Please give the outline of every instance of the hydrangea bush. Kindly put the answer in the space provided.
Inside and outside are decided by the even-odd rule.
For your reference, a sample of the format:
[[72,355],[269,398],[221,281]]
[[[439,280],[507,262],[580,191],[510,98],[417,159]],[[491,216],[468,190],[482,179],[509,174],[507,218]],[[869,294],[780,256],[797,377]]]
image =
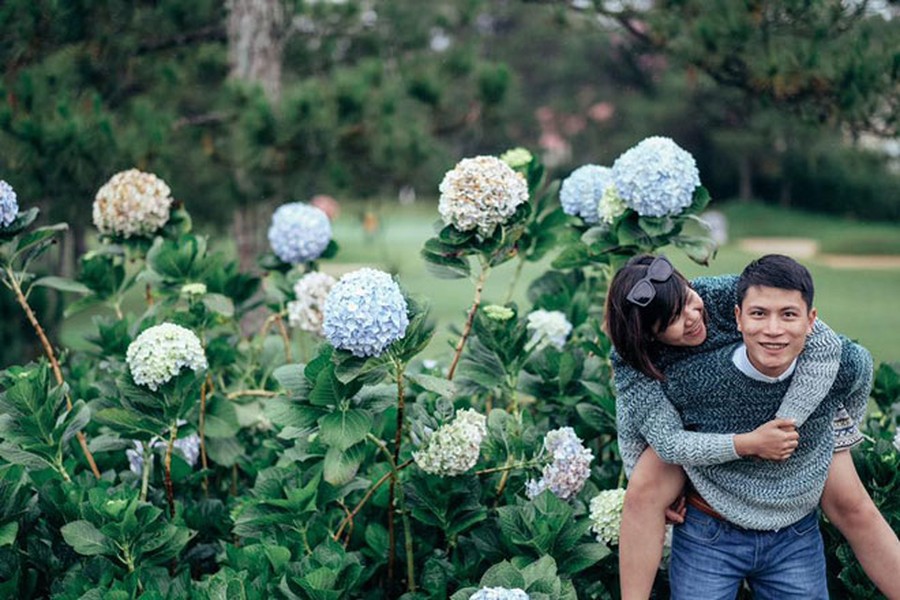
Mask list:
[[[606,284],[619,262],[636,253],[673,244],[700,260],[706,247],[680,230],[708,199],[689,169],[690,163],[670,144],[646,141],[615,163],[625,179],[575,195],[581,175],[569,177],[562,192],[525,149],[460,161],[441,183],[443,228],[423,247],[423,258],[436,275],[471,278],[474,300],[460,315],[450,350],[428,346],[433,332],[425,302],[403,296],[399,282],[384,272],[364,267],[335,280],[303,263],[329,258],[336,245],[318,214],[292,204],[280,208],[270,233],[277,260],[262,259],[266,282],[216,253],[185,217],[176,228],[155,212],[171,194],[158,179],[135,171],[103,186],[99,246],[81,260],[77,279],[42,278],[39,283],[71,294],[67,312],[93,306],[86,350],[43,344],[44,360],[0,371],[0,509],[0,590],[19,597],[270,598],[536,598],[553,600],[618,597],[616,558],[624,476],[616,445],[614,396],[608,342],[598,326]],[[892,527],[900,527],[897,432],[900,378],[890,367],[881,367],[857,467]],[[35,227],[36,209],[26,207],[8,227],[0,227],[0,277],[29,316],[30,261],[48,249],[65,224]],[[517,304],[484,286],[489,272],[506,261],[539,261],[552,254],[554,264],[528,286],[526,303]],[[874,596],[848,546],[826,525],[823,529],[829,554],[829,586],[847,597]],[[11,215],[10,193],[0,194],[0,207]],[[637,149],[652,165],[634,163]]]

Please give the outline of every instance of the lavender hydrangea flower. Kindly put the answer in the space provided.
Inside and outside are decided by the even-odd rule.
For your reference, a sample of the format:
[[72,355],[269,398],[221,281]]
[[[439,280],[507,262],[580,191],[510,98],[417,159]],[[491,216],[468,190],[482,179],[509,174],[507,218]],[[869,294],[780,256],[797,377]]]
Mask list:
[[611,545],[618,544],[625,493],[624,489],[603,490],[590,501],[590,511],[591,529],[596,535],[597,541]]
[[408,325],[407,304],[397,283],[386,273],[368,267],[344,275],[333,287],[325,300],[324,309],[323,331],[327,340],[336,348],[348,351],[358,357],[368,357],[380,355],[390,344],[404,336]]
[[207,369],[207,361],[200,341],[194,332],[181,326],[170,323],[164,323],[149,328],[142,332],[129,346],[126,353],[126,360],[135,383],[139,385],[145,385],[154,391],[178,375],[182,368],[186,367],[196,372]]
[[526,484],[526,495],[530,498],[534,498],[547,488],[558,497],[566,501],[579,492],[590,475],[590,463],[594,457],[592,452],[584,446],[571,427],[564,427],[549,432],[544,439],[544,450],[552,455],[552,462],[543,468],[542,477],[538,480],[529,480]]
[[461,231],[477,230],[480,236],[487,237],[492,234],[497,225],[504,223],[513,215],[520,204],[528,201],[528,188],[524,177],[500,159],[490,156],[479,156],[461,160],[452,170],[447,172],[439,187],[441,194],[439,202],[439,211],[444,223],[450,225]]
[[335,278],[327,274],[313,271],[305,274],[296,282],[293,288],[296,300],[290,301],[287,305],[289,325],[314,334],[322,336],[323,318],[322,310],[326,299],[330,291],[336,282]]
[[668,137],[649,137],[621,155],[613,164],[612,175],[618,193],[627,206],[643,216],[672,216],[678,214],[691,205],[694,191],[700,184],[699,174],[694,158]]
[[604,192],[613,184],[612,169],[597,165],[585,165],[573,171],[562,183],[559,194],[564,213],[574,216],[579,216],[588,224],[596,224],[600,221],[599,208]]
[[488,587],[484,587],[470,596],[470,600],[530,600],[530,596],[523,590],[519,588]]
[[[174,449],[178,451],[187,463],[192,467],[196,465],[200,452],[200,439],[198,434],[193,434],[176,440],[173,445]],[[141,475],[143,470],[143,459],[144,447],[142,442],[138,441],[134,441],[134,449],[126,449],[126,455],[129,461],[129,469],[137,475]],[[151,448],[164,448],[167,444],[163,441],[158,439],[151,444]]]
[[17,194],[12,187],[5,180],[0,180],[0,227],[7,227],[16,219],[18,212]]
[[274,212],[268,232],[268,239],[275,254],[286,263],[297,264],[315,260],[324,252],[332,238],[331,224],[325,212],[316,207],[297,202],[282,205]]
[[530,313],[527,318],[527,329],[532,332],[532,337],[529,342],[529,349],[539,349],[550,344],[559,350],[564,347],[566,340],[572,330],[572,326],[562,311],[550,311],[539,309]]
[[126,238],[151,235],[164,226],[169,219],[172,200],[170,187],[154,174],[142,172],[136,169],[131,169],[116,174],[100,188],[95,197],[92,214],[94,224],[103,235],[117,235]]
[[486,417],[471,409],[458,411],[452,422],[441,427],[426,440],[423,449],[413,453],[413,457],[417,465],[425,472],[442,476],[456,476],[464,473],[473,467],[478,461],[482,441],[486,434]]

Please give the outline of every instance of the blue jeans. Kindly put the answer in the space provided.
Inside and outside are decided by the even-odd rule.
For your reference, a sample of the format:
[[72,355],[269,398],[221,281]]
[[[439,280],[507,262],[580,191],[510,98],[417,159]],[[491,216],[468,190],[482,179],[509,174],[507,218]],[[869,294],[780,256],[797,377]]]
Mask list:
[[683,524],[674,528],[670,568],[670,585],[673,600],[734,600],[742,581],[746,578],[754,593],[755,600],[785,599],[810,600],[828,599],[823,541],[818,526],[818,516],[816,510],[790,526],[777,531],[747,530],[710,516],[689,506]]

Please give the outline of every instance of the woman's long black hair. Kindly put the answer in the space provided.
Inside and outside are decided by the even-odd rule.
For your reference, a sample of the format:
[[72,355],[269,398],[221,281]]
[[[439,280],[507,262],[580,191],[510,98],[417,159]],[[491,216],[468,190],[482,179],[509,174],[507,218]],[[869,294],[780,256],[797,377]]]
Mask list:
[[639,306],[626,299],[629,293],[638,281],[646,276],[649,265],[656,258],[651,255],[641,255],[631,259],[613,278],[608,291],[604,318],[606,331],[621,358],[629,365],[654,379],[661,380],[665,378],[662,372],[652,360],[657,343],[655,336],[659,331],[663,330],[681,314],[686,302],[691,284],[676,269],[669,279],[661,283],[653,282],[656,294],[647,306]]

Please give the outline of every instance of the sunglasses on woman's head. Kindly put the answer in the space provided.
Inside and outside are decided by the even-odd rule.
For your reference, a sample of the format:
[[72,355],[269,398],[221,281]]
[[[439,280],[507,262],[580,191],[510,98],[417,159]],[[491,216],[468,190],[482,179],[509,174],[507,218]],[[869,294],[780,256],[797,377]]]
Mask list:
[[648,268],[646,276],[637,281],[631,289],[626,297],[629,302],[641,307],[645,307],[656,297],[656,289],[653,283],[662,283],[668,280],[674,274],[674,268],[665,256],[661,255],[653,259]]

